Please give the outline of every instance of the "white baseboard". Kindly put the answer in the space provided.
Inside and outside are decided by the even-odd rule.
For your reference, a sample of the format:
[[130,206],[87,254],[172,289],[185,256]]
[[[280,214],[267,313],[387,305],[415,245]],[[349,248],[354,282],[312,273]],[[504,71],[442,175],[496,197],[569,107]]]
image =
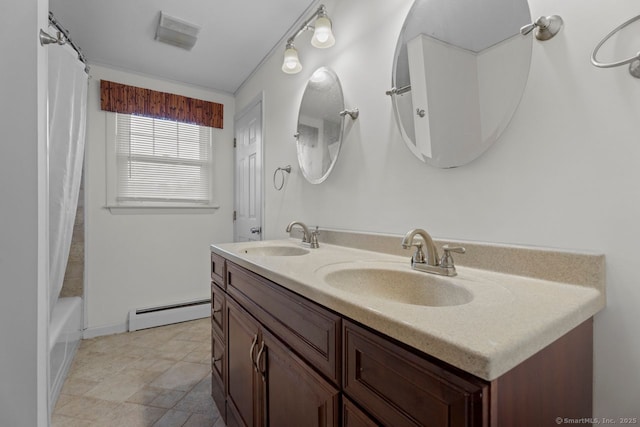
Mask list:
[[109,325],[91,328],[88,328],[83,331],[83,339],[89,339],[101,336],[110,335],[127,332],[127,324],[125,323],[119,324]]
[[211,304],[210,300],[202,300],[192,302],[180,303],[168,306],[131,310],[129,314],[128,330],[132,331],[182,322],[204,318],[211,316]]
[[59,373],[51,385],[50,396],[51,407],[53,408],[58,400],[62,387],[67,377],[72,363],[79,347],[80,341],[77,339],[68,345],[66,352],[67,351],[64,362],[61,368]]
[[143,329],[204,318],[211,316],[211,302],[208,303],[200,303],[196,305],[188,305],[192,303],[182,303],[156,309],[135,309],[130,311],[128,322],[119,324],[114,324],[84,329],[82,339],[89,339],[101,336],[110,335]]

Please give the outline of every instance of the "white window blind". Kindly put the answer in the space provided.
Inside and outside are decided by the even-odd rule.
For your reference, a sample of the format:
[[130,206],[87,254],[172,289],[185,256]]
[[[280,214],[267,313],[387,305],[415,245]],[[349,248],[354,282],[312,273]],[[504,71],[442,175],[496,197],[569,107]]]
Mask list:
[[211,203],[212,157],[211,141],[212,137],[211,128],[202,126],[171,121],[124,114],[116,114],[115,148],[116,152],[116,200],[118,204],[153,202],[163,202],[199,205],[207,205]]

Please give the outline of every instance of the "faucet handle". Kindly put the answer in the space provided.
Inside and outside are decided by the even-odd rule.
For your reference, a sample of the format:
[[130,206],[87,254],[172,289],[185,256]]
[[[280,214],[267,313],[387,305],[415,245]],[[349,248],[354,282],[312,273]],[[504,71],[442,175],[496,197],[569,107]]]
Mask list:
[[444,253],[440,261],[440,266],[446,268],[450,268],[454,267],[454,261],[451,255],[451,251],[452,252],[463,254],[466,252],[465,248],[461,246],[456,246],[444,245],[442,249]]
[[309,234],[311,234],[310,239],[310,247],[313,248],[318,248],[319,246],[318,240],[319,230],[317,225],[316,228],[316,229]]
[[410,247],[414,247],[417,249],[416,250],[411,259],[412,264],[418,263],[423,264],[427,261],[426,260],[425,254],[422,248],[423,246],[423,242],[419,241],[415,242],[410,245],[405,245],[406,250]]

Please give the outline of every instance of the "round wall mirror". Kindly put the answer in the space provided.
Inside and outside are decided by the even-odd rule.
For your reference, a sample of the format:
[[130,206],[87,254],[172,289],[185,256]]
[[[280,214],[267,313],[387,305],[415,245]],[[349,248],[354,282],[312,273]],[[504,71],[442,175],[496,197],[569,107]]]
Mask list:
[[413,154],[428,164],[442,168],[461,166],[477,158],[495,142],[507,126],[519,103],[526,85],[531,60],[532,36],[522,36],[519,28],[531,22],[527,0],[416,0],[406,18],[397,45],[394,60],[391,95],[397,123],[406,144]]
[[312,184],[318,184],[326,180],[334,166],[339,153],[342,139],[344,118],[339,114],[344,108],[343,92],[338,77],[334,71],[325,67],[321,67],[314,72],[307,84],[301,103],[298,117],[296,137],[298,161],[304,177]]

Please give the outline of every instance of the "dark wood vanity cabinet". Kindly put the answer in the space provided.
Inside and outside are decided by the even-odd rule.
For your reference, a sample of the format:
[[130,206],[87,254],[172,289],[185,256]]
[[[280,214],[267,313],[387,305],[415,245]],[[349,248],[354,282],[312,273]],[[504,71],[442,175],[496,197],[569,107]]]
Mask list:
[[213,254],[211,256],[212,263],[211,276],[211,298],[212,350],[211,366],[212,370],[212,395],[213,399],[220,411],[223,418],[226,419],[226,410],[225,406],[226,398],[226,368],[227,364],[226,341],[226,335],[227,331],[225,310],[226,306],[226,294],[224,290],[224,281],[223,270],[225,263],[223,258]]
[[226,350],[223,340],[216,336],[212,336],[212,362],[212,397],[223,418],[226,419],[226,410],[225,406],[226,398]]
[[266,398],[265,405],[267,410],[264,426],[300,426],[337,427],[339,423],[339,390],[327,381],[317,373],[306,363],[298,357],[279,340],[267,331],[263,331],[262,339],[265,345],[264,356],[260,361],[263,365],[258,367],[266,372]]
[[340,395],[338,386],[323,376],[322,372],[327,372],[339,382],[337,367],[339,363],[340,318],[320,307],[230,263],[227,272],[227,290],[225,306],[227,359],[226,404],[226,422],[228,426],[300,426],[337,427],[339,423]]
[[380,425],[376,422],[354,404],[350,399],[343,395],[342,404],[342,427],[376,427]]
[[589,418],[592,413],[592,318],[492,382],[480,379],[332,312],[250,271],[212,254],[212,304],[212,373],[213,397],[228,426],[341,426],[348,427],[390,426],[469,427],[554,426],[556,417]]
[[263,325],[335,385],[340,385],[341,331],[341,317],[318,305],[254,273],[228,262],[227,267],[227,295],[238,303]]
[[384,425],[397,427],[440,426],[483,426],[483,415],[488,407],[488,384],[470,375],[445,369],[349,321],[344,321],[343,333],[344,341],[343,391]]
[[227,411],[227,423],[228,427],[239,426],[255,426],[262,425],[261,420],[262,416],[261,412],[264,390],[261,376],[256,367],[256,346],[260,337],[260,324],[230,299],[227,305],[228,333],[231,338],[227,343],[228,354]]
[[211,311],[212,328],[222,342],[226,342],[226,316],[225,312],[226,302],[226,292],[217,285],[212,285],[211,302],[212,313]]
[[214,253],[211,253],[211,280],[217,283],[221,288],[226,289],[225,275],[226,269],[226,263],[224,258]]

